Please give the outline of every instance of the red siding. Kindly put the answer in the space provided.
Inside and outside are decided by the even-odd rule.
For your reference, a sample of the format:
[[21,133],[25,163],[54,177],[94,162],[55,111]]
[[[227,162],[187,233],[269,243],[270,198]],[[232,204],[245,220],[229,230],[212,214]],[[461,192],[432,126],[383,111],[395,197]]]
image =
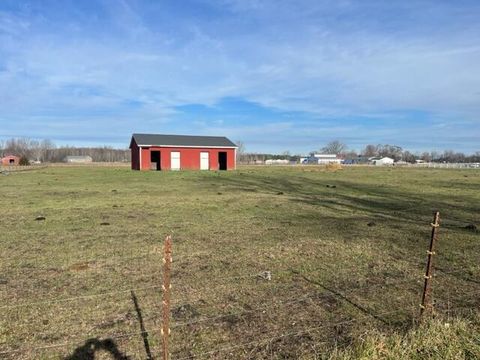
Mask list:
[[9,165],[18,165],[19,163],[20,158],[16,156],[10,155],[8,155],[1,159],[1,164],[6,166]]
[[[139,170],[150,170],[150,151],[160,151],[161,161],[161,170],[170,170],[171,152],[180,152],[180,164],[181,170],[200,170],[200,152],[209,152],[209,166],[210,170],[218,170],[218,152],[227,152],[227,170],[235,169],[235,149],[231,148],[199,148],[177,147],[155,147],[141,148],[141,157],[136,144],[132,144],[132,169]],[[138,168],[138,164],[141,164],[140,168]]]
[[139,155],[139,148],[135,142],[133,141],[131,145],[131,166],[132,170],[140,170]]

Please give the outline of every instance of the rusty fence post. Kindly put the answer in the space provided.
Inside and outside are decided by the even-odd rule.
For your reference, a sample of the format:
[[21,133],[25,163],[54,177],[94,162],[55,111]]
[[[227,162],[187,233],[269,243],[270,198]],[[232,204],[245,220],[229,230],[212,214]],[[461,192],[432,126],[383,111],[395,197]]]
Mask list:
[[172,258],[172,239],[170,234],[165,238],[164,247],[164,255],[163,262],[164,266],[163,277],[163,286],[162,284],[163,296],[162,306],[163,314],[163,322],[161,330],[162,337],[163,343],[162,350],[163,356],[163,360],[169,360],[169,341],[170,329],[169,325],[170,317],[170,292],[171,286],[170,281],[170,277]]
[[434,250],[438,235],[438,229],[440,225],[439,220],[439,213],[437,210],[434,214],[434,218],[431,224],[432,228],[430,241],[429,250],[427,250],[427,262],[426,269],[424,277],[424,286],[422,298],[420,315],[421,316],[427,311],[433,313],[433,307],[431,291],[431,282],[433,274],[433,255],[435,255]]

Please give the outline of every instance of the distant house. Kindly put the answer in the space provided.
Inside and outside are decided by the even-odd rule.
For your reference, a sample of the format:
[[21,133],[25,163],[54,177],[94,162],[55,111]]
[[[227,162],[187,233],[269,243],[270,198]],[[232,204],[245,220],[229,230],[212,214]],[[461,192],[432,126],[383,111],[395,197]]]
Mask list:
[[359,155],[359,156],[348,158],[343,160],[342,163],[346,165],[354,165],[363,164],[367,164],[370,162],[368,157],[363,156]]
[[19,165],[20,159],[20,157],[13,155],[8,155],[2,158],[1,159],[1,164],[4,166],[15,166]]
[[380,166],[386,166],[393,165],[394,163],[394,159],[387,157],[379,157],[375,158],[371,158],[370,160],[373,165]]
[[265,161],[266,166],[267,165],[287,165],[291,162],[289,160],[283,159],[269,159]]
[[337,163],[339,164],[343,161],[335,154],[314,154],[309,157],[302,160],[301,163],[306,164],[328,164]]
[[93,161],[91,156],[66,156],[64,160],[64,162],[69,163],[90,163]]

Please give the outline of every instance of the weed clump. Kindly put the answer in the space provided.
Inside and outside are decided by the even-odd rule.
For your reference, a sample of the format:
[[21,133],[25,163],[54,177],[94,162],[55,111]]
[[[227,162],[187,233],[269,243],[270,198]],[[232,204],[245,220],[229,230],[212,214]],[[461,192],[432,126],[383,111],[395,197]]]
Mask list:
[[338,171],[343,169],[342,165],[337,163],[330,163],[325,166],[325,168],[327,171],[331,171],[333,172]]
[[447,320],[439,318],[425,322],[403,334],[399,332],[387,335],[378,331],[373,331],[362,336],[349,347],[345,349],[335,349],[330,359],[346,360],[355,359],[469,359],[480,358],[480,343],[472,340],[472,333],[477,339],[480,334],[478,323],[474,324],[468,321],[460,319]]
[[19,161],[19,165],[22,166],[29,166],[30,164],[29,159],[25,156],[24,155],[20,157]]

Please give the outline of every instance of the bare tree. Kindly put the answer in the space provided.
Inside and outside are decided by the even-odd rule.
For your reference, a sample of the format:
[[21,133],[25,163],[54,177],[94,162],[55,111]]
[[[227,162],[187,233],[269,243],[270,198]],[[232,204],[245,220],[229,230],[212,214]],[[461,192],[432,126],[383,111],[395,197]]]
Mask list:
[[411,163],[415,163],[417,159],[417,156],[414,154],[408,151],[404,151],[402,155],[402,159],[407,162]]
[[46,162],[51,161],[51,157],[53,156],[53,150],[55,149],[55,145],[52,141],[48,139],[43,139],[40,144],[41,152],[41,159],[39,159],[43,162]]
[[236,151],[236,156],[237,162],[241,162],[244,160],[245,150],[246,150],[245,145],[242,140],[237,140],[236,143],[237,147],[238,147]]
[[347,148],[346,144],[343,143],[338,140],[335,140],[330,142],[325,146],[321,149],[321,152],[328,154],[334,154],[338,155],[344,152]]
[[396,161],[400,160],[402,157],[403,149],[399,146],[386,144],[384,145],[377,145],[377,148],[378,156],[386,157],[390,157]]
[[431,161],[439,161],[439,160],[441,156],[437,151],[431,151],[430,155]]
[[428,152],[423,152],[420,157],[423,161],[428,162],[430,162],[432,159],[432,157],[430,153]]
[[35,161],[39,161],[41,160],[42,154],[41,144],[39,141],[35,140],[30,140],[29,145],[29,151],[30,155]]
[[373,157],[377,155],[378,155],[378,151],[377,146],[370,144],[366,146],[362,152],[362,155],[366,157]]
[[343,156],[346,158],[344,159],[356,159],[358,156],[357,152],[353,150],[352,151],[348,151],[344,153],[343,152]]

